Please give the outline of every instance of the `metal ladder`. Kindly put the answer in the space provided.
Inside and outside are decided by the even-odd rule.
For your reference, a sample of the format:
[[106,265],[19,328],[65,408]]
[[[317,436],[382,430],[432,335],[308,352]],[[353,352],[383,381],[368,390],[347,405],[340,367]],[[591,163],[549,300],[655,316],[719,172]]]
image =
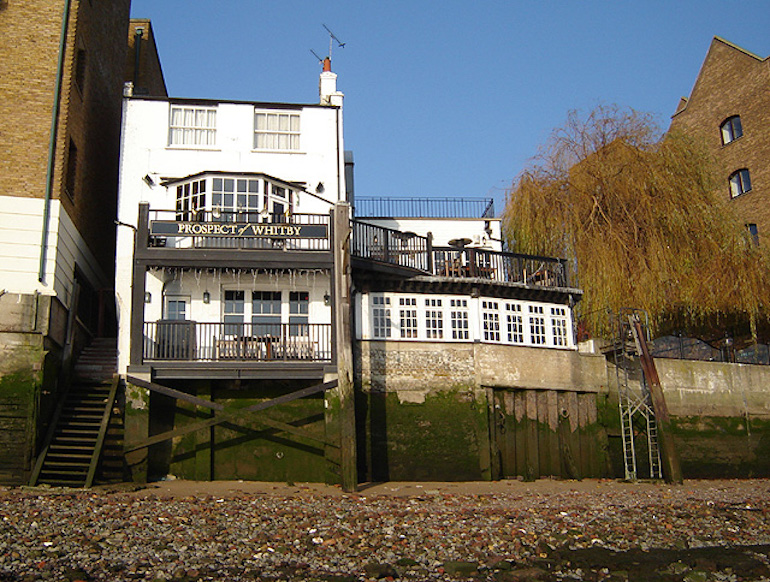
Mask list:
[[620,310],[613,323],[616,330],[614,351],[615,355],[624,462],[626,480],[635,481],[640,477],[637,454],[637,448],[644,443],[648,454],[647,465],[648,473],[641,478],[659,479],[663,477],[662,472],[657,422],[649,385],[642,368],[640,359],[642,352],[640,345],[648,341],[647,314],[641,310],[626,308]]

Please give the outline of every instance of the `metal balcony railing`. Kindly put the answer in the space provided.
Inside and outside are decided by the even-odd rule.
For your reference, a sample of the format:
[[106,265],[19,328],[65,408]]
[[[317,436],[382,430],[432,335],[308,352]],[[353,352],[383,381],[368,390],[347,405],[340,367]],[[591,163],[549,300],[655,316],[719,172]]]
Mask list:
[[356,217],[381,218],[385,217],[412,218],[491,218],[495,216],[494,202],[492,198],[471,199],[467,198],[421,198],[415,197],[395,198],[355,197],[355,213]]
[[234,361],[249,362],[296,361],[330,362],[332,358],[331,324],[292,323],[286,324],[258,323],[206,323],[183,320],[162,320],[144,323],[143,361],[230,362]]

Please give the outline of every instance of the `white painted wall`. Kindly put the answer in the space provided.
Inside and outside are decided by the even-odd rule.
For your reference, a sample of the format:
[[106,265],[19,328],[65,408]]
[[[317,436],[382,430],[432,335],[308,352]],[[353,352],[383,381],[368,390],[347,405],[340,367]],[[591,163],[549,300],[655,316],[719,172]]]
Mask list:
[[113,284],[98,266],[96,260],[70,218],[57,199],[50,201],[50,213],[44,282],[38,281],[43,222],[44,204],[43,199],[7,196],[0,196],[0,290],[13,293],[26,294],[38,293],[57,296],[65,306],[69,306],[76,262],[95,288],[109,287]]
[[[501,220],[497,218],[486,219],[468,218],[447,219],[441,218],[362,218],[358,220],[379,226],[404,232],[412,232],[425,237],[429,232],[433,234],[433,247],[448,247],[450,239],[467,238],[472,241],[467,247],[480,248],[495,251],[502,251],[501,234]],[[491,231],[490,235],[485,230],[487,224]]]
[[[305,193],[299,195],[294,212],[328,214],[332,204],[345,197],[341,97],[335,99],[336,107],[307,105],[290,106],[290,112],[300,114],[300,151],[272,152],[254,150],[254,111],[271,110],[269,105],[245,103],[221,102],[217,104],[216,146],[210,147],[172,147],[168,145],[171,101],[128,97],[124,100],[119,187],[118,217],[121,222],[136,227],[139,202],[149,202],[150,209],[170,210],[175,208],[176,189],[160,185],[165,180],[180,178],[207,171],[263,173],[287,182],[304,182],[308,191],[315,193],[319,183],[323,185],[323,193],[316,196]],[[292,277],[275,274],[262,275],[224,273],[213,274],[200,272],[186,274],[173,284],[180,293],[191,295],[189,319],[204,322],[221,322],[223,308],[219,299],[222,288],[307,290],[310,294],[310,323],[330,323],[330,308],[324,305],[323,297],[330,289],[328,275],[315,272],[300,273]],[[120,226],[117,231],[116,290],[119,326],[119,372],[124,373],[128,364],[130,341],[130,314],[134,233],[130,226]],[[173,274],[169,271],[149,273],[147,287],[153,297],[145,306],[145,321],[154,321],[163,317],[163,297]],[[211,302],[204,305],[202,295],[205,289],[211,294]],[[286,107],[274,107],[277,111],[287,112]],[[152,186],[143,179],[150,175]],[[175,104],[185,104],[184,100],[174,100]]]

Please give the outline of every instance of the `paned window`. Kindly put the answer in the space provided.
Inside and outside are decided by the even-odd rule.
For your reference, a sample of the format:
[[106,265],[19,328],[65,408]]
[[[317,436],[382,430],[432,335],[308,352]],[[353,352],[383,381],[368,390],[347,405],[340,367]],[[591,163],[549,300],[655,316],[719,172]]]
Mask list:
[[309,335],[308,319],[309,307],[309,293],[306,291],[292,291],[289,295],[289,311],[290,315],[289,320],[289,332],[290,336],[305,336]]
[[534,345],[545,345],[546,341],[546,332],[543,306],[535,305],[530,305],[528,308],[529,315],[530,335],[530,343]]
[[734,198],[748,192],[752,189],[749,170],[744,168],[732,173],[729,179],[730,187],[731,197]]
[[381,296],[372,296],[373,335],[376,338],[387,338],[391,337],[391,311],[390,307],[391,303],[389,297]]
[[252,315],[253,333],[259,336],[281,336],[281,291],[252,291]]
[[426,298],[425,301],[426,312],[425,310],[426,336],[429,339],[443,339],[443,320],[442,299],[436,298]]
[[165,319],[170,320],[187,320],[187,300],[184,298],[168,296],[166,300],[166,312]]
[[520,304],[506,304],[507,334],[507,342],[519,344],[524,342],[522,307]]
[[402,338],[417,338],[417,319],[416,298],[400,297],[399,300],[400,334]]
[[562,307],[550,307],[551,319],[551,325],[553,345],[556,346],[567,346],[567,326],[566,309]]
[[450,299],[450,318],[452,330],[452,339],[469,340],[469,328],[468,305],[467,299]]
[[730,143],[743,135],[740,116],[736,115],[725,120],[720,127],[723,145],[726,145]]
[[183,106],[171,106],[169,132],[169,145],[198,146],[212,147],[216,145],[216,108]]
[[295,113],[272,113],[255,111],[255,128],[254,149],[260,149],[297,151],[300,147],[300,115]]
[[242,221],[247,222],[256,222],[258,218],[259,206],[259,179],[213,178],[212,183],[212,209],[215,220],[226,222]]
[[224,334],[228,336],[241,336],[243,332],[244,314],[245,308],[244,291],[232,290],[225,290],[224,315]]
[[195,181],[177,186],[176,197],[176,219],[179,221],[203,221],[205,217],[203,213],[205,206],[206,179]]
[[484,340],[499,342],[500,338],[499,306],[498,302],[488,301],[482,301],[482,317]]

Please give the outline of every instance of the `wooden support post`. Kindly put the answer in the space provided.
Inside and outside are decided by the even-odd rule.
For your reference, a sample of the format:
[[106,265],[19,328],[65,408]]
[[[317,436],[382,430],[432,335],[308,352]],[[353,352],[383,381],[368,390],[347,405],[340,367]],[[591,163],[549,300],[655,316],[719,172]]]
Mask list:
[[641,323],[637,317],[632,320],[639,346],[641,363],[644,375],[647,380],[655,415],[659,442],[664,480],[669,483],[682,485],[683,481],[679,456],[675,446],[671,429],[670,419],[661,384],[654,361],[649,351]]
[[351,314],[351,286],[350,251],[351,245],[350,208],[348,203],[337,202],[333,210],[334,261],[333,276],[333,323],[335,334],[339,400],[340,404],[340,430],[341,482],[343,490],[347,492],[356,491],[358,487],[356,445],[356,432],[353,373]]

